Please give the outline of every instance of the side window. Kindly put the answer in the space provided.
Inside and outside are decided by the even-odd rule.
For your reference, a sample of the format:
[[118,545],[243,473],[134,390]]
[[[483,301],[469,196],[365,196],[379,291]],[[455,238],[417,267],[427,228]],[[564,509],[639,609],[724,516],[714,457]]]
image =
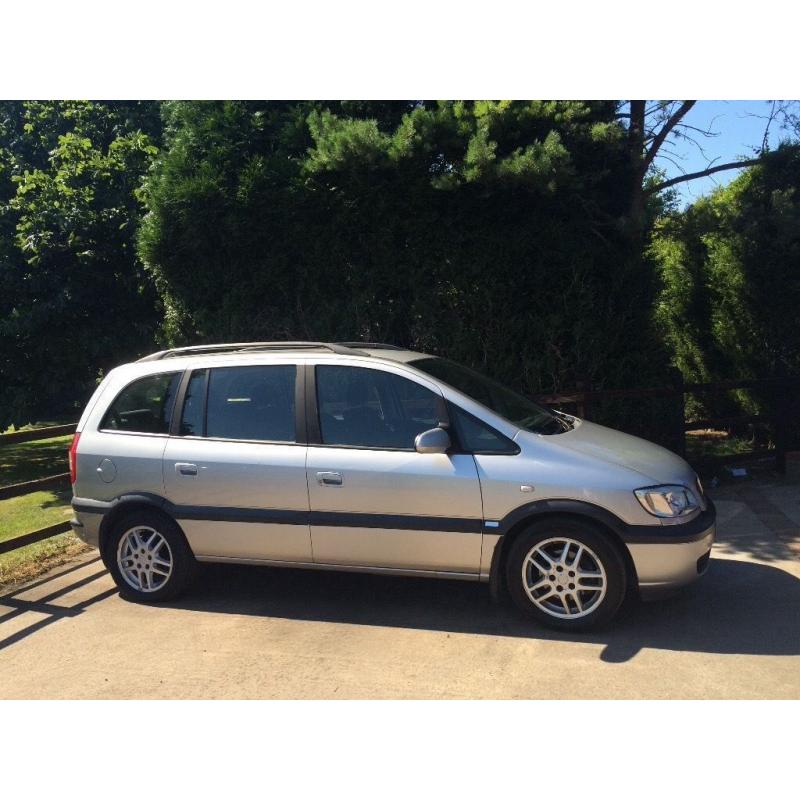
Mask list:
[[416,435],[438,425],[441,400],[436,394],[414,382],[392,373],[367,368],[318,365],[316,369],[317,395],[321,436],[323,444],[391,449],[413,449]]
[[209,371],[209,379],[206,419],[206,433],[208,437],[277,442],[295,442],[295,385],[296,367],[292,365],[270,365],[216,368]]
[[194,371],[189,381],[185,395],[180,427],[180,435],[191,436],[204,436],[204,417],[207,370]]
[[119,393],[106,413],[101,424],[100,429],[133,432],[166,434],[169,430],[170,417],[181,374],[176,372],[151,375],[132,382]]
[[452,404],[448,404],[449,415],[456,428],[462,447],[468,452],[480,454],[515,454],[519,452],[519,447],[510,439],[477,418],[460,408]]
[[397,402],[403,416],[412,423],[416,431],[415,436],[422,431],[437,427],[440,421],[440,409],[442,400],[426,388],[414,382],[385,372],[385,377],[395,393]]

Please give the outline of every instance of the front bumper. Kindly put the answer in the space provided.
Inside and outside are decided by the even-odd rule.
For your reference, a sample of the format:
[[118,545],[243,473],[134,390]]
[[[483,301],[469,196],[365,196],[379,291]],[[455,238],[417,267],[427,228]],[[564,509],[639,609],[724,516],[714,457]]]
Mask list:
[[709,562],[709,555],[716,536],[716,512],[713,504],[709,499],[707,510],[694,520],[684,525],[663,526],[648,534],[634,535],[626,542],[636,570],[640,592],[645,597],[658,595],[691,583],[706,572]]

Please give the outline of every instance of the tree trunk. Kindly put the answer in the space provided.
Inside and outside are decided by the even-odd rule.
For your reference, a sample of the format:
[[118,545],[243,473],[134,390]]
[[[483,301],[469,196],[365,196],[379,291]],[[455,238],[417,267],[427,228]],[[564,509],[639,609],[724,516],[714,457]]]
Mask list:
[[643,184],[644,176],[644,162],[645,150],[644,146],[645,130],[645,100],[630,100],[629,150],[631,189],[629,215],[629,226],[632,239],[637,242],[644,230],[645,214],[645,197]]

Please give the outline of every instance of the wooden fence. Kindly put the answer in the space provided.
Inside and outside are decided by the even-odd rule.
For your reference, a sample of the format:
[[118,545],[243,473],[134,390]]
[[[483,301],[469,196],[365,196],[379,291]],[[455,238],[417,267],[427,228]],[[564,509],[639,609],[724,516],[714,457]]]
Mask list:
[[[797,408],[800,391],[800,377],[781,377],[759,380],[722,381],[705,383],[685,383],[678,372],[673,377],[673,386],[656,388],[593,390],[587,382],[574,391],[535,397],[540,403],[556,407],[570,406],[579,417],[591,420],[599,404],[607,400],[628,399],[635,400],[671,398],[673,411],[664,421],[670,432],[668,445],[674,450],[686,458],[686,432],[730,428],[764,422],[771,427],[774,447],[770,450],[760,449],[744,453],[708,456],[693,460],[695,466],[717,466],[730,461],[743,462],[767,457],[774,458],[776,469],[783,474],[786,469],[786,453],[795,444],[792,440],[789,422]],[[769,413],[753,415],[719,416],[686,421],[686,396],[690,394],[717,396],[731,390],[756,390],[769,399]]]
[[[599,404],[605,401],[622,399],[643,400],[662,398],[673,398],[673,413],[668,416],[672,431],[671,442],[674,450],[686,456],[685,433],[689,431],[736,426],[765,422],[771,425],[774,439],[774,450],[709,457],[693,464],[698,467],[712,463],[716,465],[729,461],[743,462],[755,458],[774,457],[777,470],[785,473],[787,451],[791,445],[787,423],[795,407],[800,388],[800,377],[788,377],[763,380],[725,381],[709,383],[686,383],[676,374],[670,387],[635,389],[608,389],[596,390],[586,383],[572,391],[535,397],[541,404],[560,407],[568,406],[577,416],[591,420]],[[770,413],[757,415],[723,416],[695,420],[688,423],[685,419],[685,399],[687,394],[718,394],[728,390],[756,390],[772,399]],[[32,493],[37,491],[69,485],[69,472],[0,488],[0,500]],[[0,543],[0,555],[70,530],[70,522],[61,522]],[[69,434],[75,432],[76,424],[70,424],[0,435],[0,445],[45,439]]]
[[[69,488],[69,471],[44,478],[16,484],[0,488],[0,500],[21,496],[52,488]],[[0,555],[69,531],[71,527],[68,520],[0,542]],[[0,449],[4,444],[9,444],[40,440],[71,434],[76,430],[76,424],[70,424],[23,431],[0,435]],[[65,466],[67,452],[65,448]]]

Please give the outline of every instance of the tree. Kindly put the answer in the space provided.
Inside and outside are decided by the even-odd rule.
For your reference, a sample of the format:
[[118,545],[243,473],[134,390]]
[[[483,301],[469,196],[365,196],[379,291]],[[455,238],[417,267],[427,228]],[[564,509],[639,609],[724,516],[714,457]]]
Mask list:
[[630,166],[625,131],[616,119],[614,102],[418,102],[359,105],[324,103],[169,103],[165,110],[165,145],[145,185],[147,211],[140,237],[140,252],[164,299],[172,342],[246,338],[377,339],[439,352],[483,368],[529,392],[568,386],[583,376],[609,386],[657,380],[665,360],[648,331],[653,278],[642,269],[618,223],[629,207]]
[[[766,155],[727,186],[702,199],[683,212],[675,212],[664,217],[656,226],[651,251],[662,284],[655,310],[659,327],[678,367],[688,379],[699,381],[740,378],[767,378],[781,373],[800,374],[800,333],[794,320],[800,297],[800,145],[784,145]],[[739,400],[752,410],[754,399],[741,395]]]
[[[628,216],[631,229],[634,235],[641,236],[644,231],[647,199],[676,185],[720,172],[756,165],[759,161],[759,157],[718,164],[709,158],[707,168],[690,173],[686,173],[667,179],[655,171],[657,158],[664,158],[675,163],[674,154],[667,145],[679,139],[689,140],[702,150],[698,140],[712,136],[710,132],[691,125],[685,119],[697,101],[692,100],[663,100],[659,101],[631,100],[619,103],[617,117],[627,122],[628,141],[631,166],[631,203]],[[766,149],[766,133],[762,149]]]
[[0,154],[0,343],[0,426],[28,421],[40,415],[73,415],[87,398],[101,372],[153,346],[158,316],[157,296],[135,253],[134,240],[140,209],[137,194],[141,179],[157,150],[155,143],[160,125],[157,103],[34,102],[2,106],[2,150]]
[[[98,103],[86,102],[0,102],[0,424],[75,411],[95,383],[97,372],[153,348],[156,335],[171,344],[255,338],[378,339],[450,355],[531,393],[565,388],[587,378],[599,386],[662,384],[670,346],[689,371],[735,369],[708,316],[722,301],[702,289],[708,274],[710,231],[721,231],[718,252],[738,235],[734,224],[721,228],[715,204],[696,206],[691,217],[672,214],[672,186],[697,177],[755,162],[709,163],[704,171],[667,179],[659,167],[682,137],[700,144],[706,134],[689,122],[694,101],[408,101]],[[795,106],[775,103],[764,122],[791,128]],[[667,300],[689,333],[664,326],[663,307]],[[663,281],[655,330],[651,324],[658,279]],[[783,206],[773,203],[758,224],[767,225]],[[653,248],[648,250],[652,226],[663,216]],[[691,293],[675,276],[698,282]],[[790,239],[777,239],[791,253]]]

